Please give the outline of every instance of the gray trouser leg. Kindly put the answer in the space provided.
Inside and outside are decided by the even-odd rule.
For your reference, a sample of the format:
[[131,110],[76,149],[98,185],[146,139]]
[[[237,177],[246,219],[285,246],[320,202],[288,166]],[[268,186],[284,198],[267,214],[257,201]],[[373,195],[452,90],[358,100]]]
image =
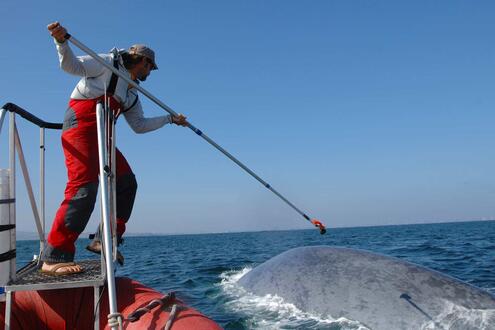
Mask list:
[[[135,199],[137,188],[137,182],[133,173],[130,173],[117,177],[116,187],[117,199],[117,219],[127,222],[131,215]],[[100,227],[99,225],[94,235],[94,240],[101,241],[101,236]],[[122,238],[118,236],[118,244],[122,243]]]

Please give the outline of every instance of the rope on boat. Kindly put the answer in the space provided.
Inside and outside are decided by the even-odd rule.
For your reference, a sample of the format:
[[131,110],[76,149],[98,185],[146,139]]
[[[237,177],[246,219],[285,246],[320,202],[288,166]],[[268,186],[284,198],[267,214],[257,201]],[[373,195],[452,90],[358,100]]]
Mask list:
[[[139,320],[143,315],[150,312],[155,308],[159,306],[163,307],[169,305],[175,298],[175,293],[171,292],[159,299],[152,300],[147,306],[136,309],[135,311],[129,314],[125,320],[131,322],[135,322]],[[176,306],[175,303],[174,306]]]
[[123,318],[121,313],[110,313],[112,314],[108,314],[108,326],[111,328],[117,328],[121,329],[122,327],[122,318]]
[[170,330],[175,318],[178,308],[177,304],[174,304],[172,307],[171,311],[169,315],[169,319],[167,321],[166,326],[165,324],[164,330]]

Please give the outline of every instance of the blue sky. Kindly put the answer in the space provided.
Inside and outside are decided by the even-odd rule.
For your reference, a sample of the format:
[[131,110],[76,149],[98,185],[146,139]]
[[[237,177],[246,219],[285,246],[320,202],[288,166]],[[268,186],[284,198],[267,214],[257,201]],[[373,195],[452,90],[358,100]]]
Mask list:
[[[309,215],[321,219],[330,227],[411,223],[495,218],[494,93],[495,84],[494,3],[490,1],[151,1],[87,1],[80,3],[49,1],[1,1],[2,14],[0,103],[13,102],[49,121],[60,122],[77,79],[59,70],[55,47],[45,25],[58,19],[78,39],[101,54],[115,46],[123,49],[134,43],[146,43],[156,51],[159,69],[142,85],[178,112],[186,113],[190,121],[247,165]],[[186,233],[310,228],[308,223],[265,188],[188,129],[169,126],[149,134],[135,135],[121,118],[118,124],[118,145],[134,169],[139,183],[138,196],[129,228],[131,232]],[[66,176],[58,132],[47,132],[47,221],[49,225],[63,195]],[[34,183],[38,180],[38,130],[20,121],[19,127]],[[21,179],[18,183],[18,229],[34,230]],[[5,127],[0,135],[0,166],[7,166]],[[143,101],[146,114],[152,116],[164,113],[149,101]],[[90,226],[98,220],[96,210]]]

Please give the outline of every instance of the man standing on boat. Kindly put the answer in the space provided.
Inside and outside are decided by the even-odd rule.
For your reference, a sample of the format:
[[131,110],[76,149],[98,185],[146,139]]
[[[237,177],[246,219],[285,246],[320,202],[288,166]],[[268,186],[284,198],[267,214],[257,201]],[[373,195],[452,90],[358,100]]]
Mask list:
[[[96,104],[105,99],[105,94],[115,116],[122,114],[132,129],[137,133],[144,133],[158,129],[169,123],[187,127],[186,117],[180,114],[176,116],[169,115],[150,118],[145,118],[136,90],[95,60],[88,56],[75,57],[65,38],[67,30],[57,22],[48,25],[48,29],[55,41],[61,68],[68,73],[82,77],[72,93],[63,123],[62,143],[68,174],[68,180],[63,201],[56,214],[42,257],[43,263],[41,272],[57,275],[82,272],[82,268],[73,262],[75,251],[75,242],[86,226],[94,207],[96,200],[98,185],[98,154],[96,116]],[[135,81],[145,81],[152,71],[157,69],[154,51],[142,44],[137,44],[124,51],[113,50],[111,54],[99,55],[125,75]],[[131,215],[137,187],[135,176],[123,155],[116,148],[117,235],[120,242],[127,223]],[[98,237],[87,248],[94,252],[101,252],[101,243]]]

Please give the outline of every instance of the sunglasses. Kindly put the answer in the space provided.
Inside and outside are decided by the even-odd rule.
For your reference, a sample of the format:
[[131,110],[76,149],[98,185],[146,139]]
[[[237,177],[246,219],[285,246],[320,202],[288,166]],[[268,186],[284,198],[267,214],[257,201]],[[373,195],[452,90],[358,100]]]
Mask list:
[[151,69],[155,66],[154,65],[153,61],[146,57],[145,58],[146,63],[150,66],[150,70]]

